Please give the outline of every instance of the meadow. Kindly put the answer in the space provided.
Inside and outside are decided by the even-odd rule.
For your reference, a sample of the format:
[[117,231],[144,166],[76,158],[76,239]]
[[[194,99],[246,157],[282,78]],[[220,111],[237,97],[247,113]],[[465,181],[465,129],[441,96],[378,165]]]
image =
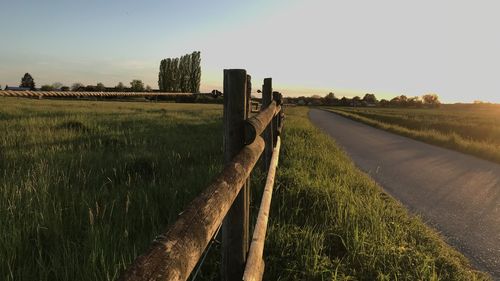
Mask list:
[[485,105],[444,105],[440,108],[430,109],[386,108],[366,108],[330,107],[326,109],[348,118],[379,128],[426,142],[480,157],[481,158],[500,163],[500,106],[484,104]]
[[[158,233],[174,221],[186,204],[200,192],[222,167],[222,106],[212,105],[134,102],[37,100],[10,98],[0,98],[0,256],[0,280],[113,280],[139,254],[143,252]],[[472,269],[465,258],[446,244],[441,237],[389,196],[369,177],[357,169],[344,152],[327,136],[314,127],[307,118],[307,107],[286,109],[287,116],[265,251],[266,268],[264,280],[488,280],[487,276]],[[218,279],[218,245],[212,249],[197,281]],[[253,211],[257,211],[263,176],[258,170],[253,176]]]
[[0,230],[0,280],[115,280],[122,269],[132,261],[135,256],[144,251],[165,226],[173,222],[186,204],[198,194],[222,167],[222,111],[219,105],[207,105],[152,103],[39,100],[0,98]]

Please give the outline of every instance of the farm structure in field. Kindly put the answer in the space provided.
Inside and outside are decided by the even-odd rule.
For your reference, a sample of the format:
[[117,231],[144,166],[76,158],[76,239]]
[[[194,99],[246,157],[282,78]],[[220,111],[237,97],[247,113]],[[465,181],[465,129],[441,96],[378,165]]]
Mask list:
[[[148,251],[137,258],[127,270],[120,276],[119,280],[135,281],[140,280],[186,280],[191,275],[197,275],[196,266],[200,267],[206,254],[221,229],[222,240],[222,262],[221,275],[223,280],[261,280],[264,272],[263,252],[272,193],[281,144],[281,132],[283,127],[284,115],[282,108],[282,94],[272,91],[272,78],[265,78],[262,95],[262,104],[260,112],[250,117],[252,110],[251,95],[251,77],[242,69],[224,70],[224,110],[223,114],[224,130],[224,169],[200,195],[193,200],[179,216],[176,222],[154,240]],[[250,190],[249,177],[262,154],[263,169],[268,173],[252,239],[250,239]]]

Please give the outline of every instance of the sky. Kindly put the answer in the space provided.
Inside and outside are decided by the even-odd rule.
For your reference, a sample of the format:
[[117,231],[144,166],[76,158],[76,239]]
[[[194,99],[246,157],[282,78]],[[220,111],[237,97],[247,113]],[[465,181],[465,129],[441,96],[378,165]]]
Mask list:
[[333,92],[340,97],[375,93],[379,99],[398,95],[417,96],[428,93],[437,93],[444,102],[470,102],[478,100],[500,103],[500,19],[497,15],[500,5],[499,1],[429,0],[412,1],[406,0],[271,0],[177,1],[155,0],[0,0],[2,11],[0,15],[0,85],[17,86],[25,72],[30,72],[38,86],[60,82],[69,86],[75,82],[94,84],[101,82],[108,86],[139,79],[156,89],[160,59],[175,57],[197,50],[202,52],[202,91],[221,89],[223,69],[244,68],[252,75],[254,90],[261,86],[263,77],[272,77],[274,89],[282,92],[285,96],[322,95]]

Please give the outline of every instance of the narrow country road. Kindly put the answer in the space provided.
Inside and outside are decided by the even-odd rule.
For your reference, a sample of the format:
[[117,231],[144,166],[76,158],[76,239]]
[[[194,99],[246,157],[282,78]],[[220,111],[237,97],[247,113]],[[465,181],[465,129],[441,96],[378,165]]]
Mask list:
[[442,233],[449,243],[462,252],[479,269],[490,273],[495,280],[500,280],[500,165],[457,152],[424,143],[371,127],[323,110],[311,109],[308,116],[314,124],[333,138],[350,156],[359,168],[366,172],[390,194],[406,206],[409,210],[422,216],[427,223]]

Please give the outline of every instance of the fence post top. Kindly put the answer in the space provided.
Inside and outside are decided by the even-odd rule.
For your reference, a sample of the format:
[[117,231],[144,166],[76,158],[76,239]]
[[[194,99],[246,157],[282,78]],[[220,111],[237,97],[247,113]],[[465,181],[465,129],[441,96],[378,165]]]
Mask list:
[[273,90],[272,96],[273,100],[277,102],[276,103],[277,105],[281,105],[282,103],[282,94],[280,92],[274,91]]
[[244,72],[246,75],[246,69],[224,69],[224,72]]

